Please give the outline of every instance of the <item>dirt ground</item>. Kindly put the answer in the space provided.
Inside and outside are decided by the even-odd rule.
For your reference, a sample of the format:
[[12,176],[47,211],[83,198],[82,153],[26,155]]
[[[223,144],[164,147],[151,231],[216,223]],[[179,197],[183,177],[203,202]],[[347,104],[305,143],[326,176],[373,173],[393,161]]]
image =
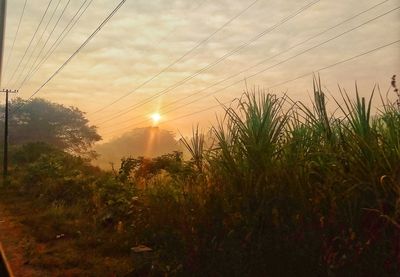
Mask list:
[[[132,265],[131,256],[123,257],[104,254],[96,248],[89,247],[87,243],[79,244],[76,238],[70,237],[56,238],[57,233],[48,226],[49,222],[41,222],[42,218],[43,210],[34,208],[29,202],[21,198],[3,197],[5,195],[0,195],[0,241],[6,254],[9,263],[15,277],[34,277],[38,276],[43,277],[96,277],[105,276],[107,277],[124,276],[132,271]],[[54,233],[54,238],[49,240],[48,235]]]
[[28,242],[32,240],[29,236],[24,230],[23,226],[18,223],[9,213],[4,206],[0,205],[0,241],[2,244],[9,263],[13,272],[15,277],[25,277],[46,276],[47,274],[39,271],[35,269],[29,264],[29,260],[26,256],[27,246]]

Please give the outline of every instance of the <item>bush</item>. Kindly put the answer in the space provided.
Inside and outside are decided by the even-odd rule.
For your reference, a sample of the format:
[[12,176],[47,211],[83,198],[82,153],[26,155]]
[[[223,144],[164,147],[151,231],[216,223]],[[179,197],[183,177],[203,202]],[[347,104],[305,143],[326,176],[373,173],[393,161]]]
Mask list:
[[236,108],[225,107],[225,117],[212,129],[215,142],[212,149],[204,150],[204,137],[197,129],[193,132],[194,138],[182,141],[193,156],[190,162],[183,161],[181,153],[173,153],[151,159],[130,157],[123,159],[118,174],[105,173],[88,165],[86,161],[42,144],[30,144],[14,151],[14,183],[27,195],[37,197],[51,208],[45,215],[62,223],[69,213],[64,207],[72,204],[91,213],[97,237],[91,234],[87,236],[87,245],[102,247],[103,252],[127,256],[133,246],[145,245],[153,250],[147,253],[133,253],[133,274],[146,275],[224,276],[228,275],[251,276],[397,276],[400,270],[399,251],[400,231],[400,110],[394,105],[384,101],[383,109],[373,116],[371,111],[373,91],[369,99],[362,98],[356,90],[354,101],[342,90],[342,106],[335,100],[344,115],[340,118],[329,115],[320,82],[314,80],[314,105],[311,109],[286,97],[282,98],[258,91],[248,92],[236,102]]

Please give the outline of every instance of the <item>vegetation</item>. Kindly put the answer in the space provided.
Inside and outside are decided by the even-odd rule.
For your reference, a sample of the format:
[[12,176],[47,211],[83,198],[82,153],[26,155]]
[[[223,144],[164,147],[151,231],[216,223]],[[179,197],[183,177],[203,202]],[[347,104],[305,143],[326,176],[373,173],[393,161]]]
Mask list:
[[121,157],[133,156],[135,157],[143,155],[151,158],[159,156],[179,150],[181,148],[175,138],[172,132],[156,127],[147,127],[145,128],[137,128],[109,141],[105,143],[95,145],[94,150],[98,153],[98,157],[92,163],[106,170],[117,167],[121,161]]
[[[248,92],[225,109],[225,115],[213,129],[214,144],[209,149],[204,146],[204,135],[198,129],[194,130],[192,139],[183,139],[183,143],[193,155],[192,161],[184,161],[179,152],[151,159],[130,157],[123,159],[119,172],[104,172],[89,165],[87,161],[40,143],[26,145],[15,149],[12,156],[14,167],[10,186],[4,189],[0,200],[16,211],[35,209],[23,219],[35,237],[35,243],[46,243],[53,246],[51,254],[43,253],[31,263],[39,267],[76,268],[81,275],[108,276],[113,273],[119,276],[206,276],[397,276],[400,272],[400,109],[381,96],[383,106],[374,116],[371,110],[372,97],[380,93],[375,88],[368,100],[360,96],[357,90],[353,101],[343,89],[341,99],[336,101],[343,117],[336,117],[329,114],[326,107],[326,97],[318,80],[314,80],[314,104],[312,108],[292,101],[286,96],[282,98],[261,92]],[[70,251],[54,250],[55,245],[67,246]],[[49,259],[56,253],[60,260]],[[18,205],[9,204],[18,201]]]
[[[90,149],[96,141],[98,141],[102,138],[97,134],[96,127],[88,125],[88,121],[85,117],[83,112],[73,107],[67,107],[41,99],[25,100],[18,98],[10,103],[9,131],[10,143],[16,145],[21,145],[34,142],[43,142],[70,153],[79,154],[91,154]],[[0,122],[1,129],[3,129],[4,123],[4,117]]]

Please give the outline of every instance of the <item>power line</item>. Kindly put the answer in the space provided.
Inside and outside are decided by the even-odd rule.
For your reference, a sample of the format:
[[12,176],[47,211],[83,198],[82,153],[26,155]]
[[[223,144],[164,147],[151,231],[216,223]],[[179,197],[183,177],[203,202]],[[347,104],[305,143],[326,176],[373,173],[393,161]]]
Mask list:
[[58,1],[50,17],[47,22],[45,27],[41,33],[40,37],[37,39],[32,51],[31,51],[26,63],[24,65],[17,75],[17,76],[12,86],[15,87],[21,75],[25,70],[27,66],[30,62],[32,58],[32,57],[35,52],[45,33],[58,9],[59,6],[62,0],[58,0]]
[[[400,39],[395,41],[394,41],[365,52],[340,61],[318,69],[317,68],[316,72],[320,72],[333,67],[350,61],[361,57],[372,53],[380,50],[398,43],[400,43]],[[269,89],[277,87],[303,78],[307,76],[313,75],[316,71],[312,71],[301,75],[296,77],[292,79],[281,82],[267,88]],[[173,120],[164,121],[167,122],[172,121],[183,118],[184,117],[190,116],[195,114],[196,113],[191,113],[191,114],[172,119]],[[226,104],[232,102],[230,101],[223,103]],[[205,111],[206,110],[202,110],[201,112]]]
[[[46,47],[52,36],[55,30],[59,24],[65,13],[69,5],[71,0],[68,0],[63,9],[57,20],[49,34],[45,42],[42,46],[38,54],[37,54],[35,59],[31,65],[31,67],[29,68],[25,77],[20,84],[19,87],[20,88],[23,81],[28,77],[34,66]],[[16,79],[19,80],[19,79],[20,78]],[[17,80],[16,83],[18,82]]]
[[220,84],[228,80],[238,76],[243,73],[255,68],[262,64],[290,51],[318,37],[323,35],[336,28],[368,12],[389,1],[390,0],[385,0],[376,4],[371,7],[364,10],[326,29],[290,47],[274,55],[262,60],[259,62],[239,72],[229,76],[220,81],[217,82],[205,88],[191,94],[182,98],[172,102],[164,106],[163,108],[173,105],[179,102],[189,98],[202,92],[210,88]]
[[[57,40],[55,41],[50,49],[44,57],[26,77],[20,85],[18,89],[21,89],[26,82],[30,80],[30,79],[39,69],[44,62],[53,54],[55,50],[61,42],[67,36],[70,31],[75,25],[83,14],[91,4],[94,0],[90,0],[90,1],[83,11],[78,17],[71,27],[64,36],[58,44],[53,48],[54,45],[58,42],[60,38],[72,22],[73,20],[77,15],[86,3],[89,0],[85,0],[74,16],[69,23],[62,32]],[[192,10],[196,10],[202,6],[207,0],[201,0],[199,4],[195,6]],[[157,43],[158,44],[168,36],[172,33],[172,31],[168,34]]]
[[[59,0],[56,7],[55,8],[39,39],[36,44],[33,51],[32,51],[30,56],[22,69],[18,75],[14,83],[14,86],[16,86],[20,78],[29,64],[32,59],[33,55],[35,52],[40,42],[42,41],[43,37],[47,30],[53,18],[56,13],[61,2],[61,0]],[[68,0],[52,29],[47,38],[44,45],[41,46],[41,50],[37,56],[38,57],[46,46],[54,31],[64,14],[66,10],[69,5],[71,0]]]
[[[202,0],[198,1],[194,1],[198,4],[189,9],[182,19],[186,20],[187,17],[191,16],[191,14],[201,8],[208,0]],[[179,26],[177,26],[172,29],[164,34],[164,36],[163,36],[155,42],[153,44],[159,46],[173,34],[181,27]]]
[[206,66],[194,73],[180,81],[159,92],[152,96],[147,98],[140,102],[122,111],[117,113],[112,117],[106,120],[108,121],[118,117],[119,116],[127,113],[145,104],[178,87],[205,71],[213,67],[221,62],[227,58],[235,54],[244,49],[249,45],[267,34],[271,32],[283,24],[292,19],[303,12],[322,0],[317,0],[312,2],[311,2],[301,8],[283,19],[274,25],[264,30],[248,41],[242,44],[233,50],[225,54],[212,63]]
[[[182,98],[172,102],[164,106],[163,108],[170,106],[198,94],[224,82],[238,76],[243,73],[257,67],[262,64],[294,49],[306,43],[311,40],[316,38],[350,21],[367,12],[372,10],[388,1],[389,0],[385,0],[350,17],[306,39],[286,49],[255,64],[239,72],[229,76],[211,85]],[[388,13],[385,13],[368,21],[356,27],[342,33],[336,36],[329,40],[325,41],[310,48],[302,52],[287,59],[267,68],[268,70],[281,64],[297,57],[318,47],[342,36],[361,27],[366,24],[383,16]],[[206,95],[207,96],[226,89],[235,85],[241,82],[241,80],[235,82],[227,87],[214,91]],[[125,121],[121,122],[122,124],[141,117],[142,116],[136,116],[138,117],[131,118]],[[201,100],[199,99],[190,102],[178,107],[183,107],[196,101]],[[103,121],[98,124],[106,123],[115,118],[115,117]],[[257,75],[261,73],[267,71],[265,70],[257,74]],[[395,9],[388,12],[392,12],[397,9]],[[201,99],[205,97],[201,95]]]
[[27,53],[32,44],[33,41],[36,36],[37,33],[48,11],[53,0],[49,0],[49,2],[40,20],[39,24],[38,24],[34,33],[24,53],[17,66],[11,75],[12,76],[8,79],[6,87],[7,86],[8,86],[10,82],[11,82],[19,68]]
[[186,52],[180,57],[171,63],[156,74],[142,83],[133,90],[129,92],[118,98],[112,102],[91,113],[94,114],[100,112],[123,99],[131,94],[135,92],[139,89],[152,81],[178,63],[197,49],[202,45],[206,43],[213,37],[223,29],[255,5],[255,4],[261,0],[255,0],[248,6],[226,22],[218,28],[207,37],[199,42],[193,47]]
[[[251,78],[267,71],[275,67],[293,59],[308,52],[328,43],[340,37],[364,26],[365,25],[370,23],[399,9],[400,6],[390,10],[371,19],[356,26],[337,35],[331,38],[309,48],[287,58],[275,64],[261,70],[247,77],[247,78]],[[233,83],[228,86],[209,93],[204,96],[204,94],[201,99],[217,92],[219,92],[235,85],[241,82],[241,80]],[[199,100],[198,98],[197,100],[186,103],[184,106],[191,104]],[[199,91],[189,95],[192,96],[199,93]],[[256,66],[251,66],[249,70],[255,67]],[[238,75],[246,71],[245,70],[236,75]],[[275,54],[272,58],[277,56]],[[256,64],[257,67],[260,63]],[[186,99],[190,97],[185,97]],[[230,79],[232,78],[227,78]]]
[[[325,44],[340,37],[353,31],[360,28],[365,25],[382,17],[399,9],[400,7],[395,8],[390,10],[358,25],[335,36],[329,39],[317,44],[290,57],[273,65],[263,69],[249,76],[248,78],[251,78],[284,63],[293,59]],[[184,98],[174,102],[175,103],[193,96],[214,86],[224,82],[235,77],[240,74],[249,70],[273,58],[274,58],[303,43],[309,41],[307,38],[306,40],[277,54],[262,61],[238,73],[239,74],[234,74],[218,82],[196,92]],[[217,90],[211,92],[205,95],[201,96],[201,98],[195,100],[184,104],[178,107],[181,108],[198,101],[210,95],[224,90],[238,84],[243,81],[239,80],[229,85]],[[324,31],[311,38],[314,38],[326,32]],[[138,118],[139,116],[132,119],[122,122],[123,123]],[[348,19],[343,22],[349,21]],[[338,26],[343,24],[339,23]],[[326,30],[332,29],[331,27]],[[107,122],[106,120],[101,123]],[[361,12],[360,14],[365,12]]]
[[[394,41],[359,54],[346,59],[341,60],[335,63],[325,66],[314,71],[303,74],[292,79],[287,80],[283,82],[278,83],[268,88],[269,89],[300,79],[313,74],[316,72],[321,72],[321,71],[329,69],[336,66],[353,60],[364,56],[383,49],[393,45],[396,44],[400,43],[400,39],[399,39],[395,41]],[[171,122],[177,120],[195,115],[196,114],[204,112],[209,110],[214,109],[222,105],[220,104],[214,106],[194,112],[165,121],[163,123]],[[149,120],[144,120],[131,126],[129,127],[132,128],[148,121]],[[114,131],[106,133],[106,135],[115,133],[116,132],[127,129],[128,128],[124,128],[122,129],[114,130]],[[229,101],[222,104],[227,104],[231,102],[232,101]]]
[[68,35],[89,7],[92,4],[93,0],[84,0],[79,8],[60,34],[59,35],[48,50],[43,56],[41,60],[36,64],[31,69],[28,74],[19,86],[18,88],[19,90],[23,87],[25,83],[31,79],[37,72],[40,68],[48,59],[55,51],[58,47]]
[[24,4],[19,20],[16,31],[11,48],[9,53],[5,67],[6,68],[8,68],[8,65],[11,59],[13,52],[16,40],[17,40],[17,35],[18,37],[19,32],[23,17],[24,17],[26,7],[28,0],[25,0]]
[[265,35],[271,32],[277,28],[281,25],[295,17],[310,7],[321,1],[317,0],[308,4],[292,14],[286,17],[279,22],[272,26],[266,29],[254,37],[250,40],[242,44],[233,50],[229,52],[222,56],[212,63],[206,66],[194,73],[180,81],[176,83],[148,98],[134,105],[129,107],[123,111],[116,113],[116,115],[106,120],[108,121],[111,120],[119,116],[127,113],[139,107],[144,105],[174,89],[178,87],[199,75],[203,72],[213,67],[221,62],[227,58],[233,55],[242,50],[255,41],[259,39]]
[[[198,2],[197,5],[196,5],[189,9],[185,16],[182,18],[185,19],[191,15],[190,13],[192,13],[195,11],[196,11],[202,7],[208,0],[199,0],[201,1],[196,1]],[[155,42],[154,41],[154,45],[158,45],[159,46],[161,44],[168,38],[173,34],[174,34],[179,27],[177,26],[178,27],[174,27],[173,29],[169,31],[160,39]],[[100,112],[100,110],[104,108],[104,109],[107,108],[107,105],[102,108],[93,112],[94,113]],[[120,99],[116,99],[115,103],[111,103],[114,104],[118,102],[118,101],[122,100],[122,98]],[[196,49],[192,49],[190,50],[194,50]],[[140,88],[137,88],[134,90],[138,89]],[[172,63],[171,66],[173,66]],[[129,93],[134,93],[132,92],[131,92]],[[151,81],[150,79],[149,82]]]
[[[399,9],[400,7],[395,8],[390,10],[371,19],[356,26],[337,35],[326,40],[296,54],[288,58],[273,65],[263,69],[247,77],[247,78],[251,78],[265,72],[266,71],[286,62],[306,53],[323,45],[353,31],[373,21]],[[227,89],[242,82],[242,80],[238,80],[220,89],[211,92],[205,95],[203,95],[199,98],[170,110],[163,113],[169,113],[178,109],[185,107],[202,99],[216,93]],[[123,123],[131,121],[139,117],[132,118],[126,121],[122,122]],[[200,92],[206,90],[210,87],[203,89]],[[222,81],[226,81],[229,77]],[[193,93],[195,94],[200,93],[198,92]],[[211,87],[216,84],[209,86]],[[221,81],[217,83],[222,83]]]
[[[121,7],[125,4],[126,0],[122,0],[114,9],[102,22],[94,31],[82,44],[61,66],[37,89],[32,93],[32,95],[27,98],[27,100],[31,99],[34,96],[44,88],[61,70],[79,53],[93,38],[105,25],[115,14]],[[15,111],[20,109],[23,105],[24,104],[22,104],[13,111]]]

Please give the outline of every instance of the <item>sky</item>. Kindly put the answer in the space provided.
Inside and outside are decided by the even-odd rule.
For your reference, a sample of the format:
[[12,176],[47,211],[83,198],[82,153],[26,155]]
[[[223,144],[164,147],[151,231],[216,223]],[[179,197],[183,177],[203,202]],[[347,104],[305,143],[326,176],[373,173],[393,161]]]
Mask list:
[[[312,72],[319,73],[323,83],[330,92],[328,101],[333,102],[333,97],[338,97],[338,84],[354,95],[354,85],[356,80],[362,96],[368,96],[375,84],[379,84],[384,92],[388,89],[392,75],[400,75],[400,43],[396,43],[357,58],[351,58],[400,40],[400,8],[400,0],[283,0],[127,0],[112,18],[76,56],[34,96],[81,109],[106,141],[134,128],[151,125],[151,115],[156,112],[161,114],[160,127],[177,132],[189,133],[192,127],[198,124],[205,129],[215,122],[215,117],[223,111],[218,103],[226,103],[241,96],[246,87],[268,91],[280,95],[286,93],[293,99],[309,103],[312,87]],[[12,47],[25,0],[8,0],[3,68],[2,87],[11,89],[20,88],[19,97],[28,98],[76,51],[121,1],[118,0],[28,0],[15,43]],[[42,60],[81,5],[91,3],[72,29],[47,59]],[[49,8],[35,36],[33,35],[49,3]],[[370,8],[370,10],[336,27],[332,27]]]

